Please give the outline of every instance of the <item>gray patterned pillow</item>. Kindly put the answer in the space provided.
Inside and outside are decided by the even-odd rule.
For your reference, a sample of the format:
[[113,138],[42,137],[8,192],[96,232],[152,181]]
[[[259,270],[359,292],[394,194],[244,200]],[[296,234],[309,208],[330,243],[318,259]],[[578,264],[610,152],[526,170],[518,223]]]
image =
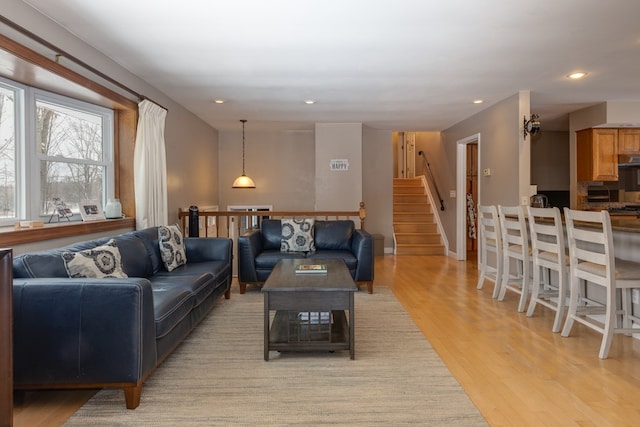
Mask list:
[[181,230],[178,224],[158,227],[159,239],[159,243],[162,260],[166,268],[169,272],[182,265],[186,264],[187,260],[183,237]]
[[129,276],[122,270],[121,255],[115,240],[111,239],[105,245],[77,252],[63,252],[62,256],[69,277],[76,278],[101,278],[105,277],[118,278],[125,278]]
[[307,218],[303,219],[281,219],[281,252],[315,252],[314,231],[315,218]]

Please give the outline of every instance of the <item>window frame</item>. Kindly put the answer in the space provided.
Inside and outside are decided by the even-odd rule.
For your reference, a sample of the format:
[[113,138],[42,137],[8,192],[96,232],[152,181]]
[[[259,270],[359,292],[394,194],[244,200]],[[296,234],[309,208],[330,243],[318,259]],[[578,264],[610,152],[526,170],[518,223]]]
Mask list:
[[[42,191],[40,178],[42,162],[48,161],[72,164],[87,164],[103,168],[102,198],[99,202],[103,207],[109,198],[113,198],[115,193],[115,144],[114,111],[108,108],[19,83],[12,80],[0,77],[0,85],[14,92],[15,166],[15,217],[0,218],[0,226],[12,224],[20,220],[41,220],[45,222],[51,222],[54,216],[51,212],[41,213],[41,208],[47,201],[41,199]],[[36,142],[37,110],[38,101],[44,103],[100,117],[101,121],[101,136],[102,160],[96,160],[47,155],[40,152]],[[69,220],[74,221],[83,219],[77,211]],[[61,219],[55,216],[59,223]]]
[[26,138],[25,133],[25,116],[19,112],[24,111],[26,103],[26,91],[28,86],[0,76],[0,84],[6,89],[13,91],[14,95],[14,178],[15,184],[14,193],[14,217],[0,218],[0,226],[9,225],[20,219],[20,215],[25,213],[27,187],[25,178],[28,166],[25,161],[25,142]]
[[[39,177],[42,161],[56,161],[64,163],[86,164],[104,167],[104,174],[102,186],[102,200],[98,200],[103,207],[109,198],[114,198],[115,179],[114,154],[114,114],[113,110],[93,104],[40,89],[29,87],[28,93],[29,111],[34,114],[28,117],[28,130],[30,134],[26,146],[30,153],[31,164],[28,169],[32,171],[29,175],[31,193],[39,196],[31,198],[31,204],[27,208],[28,217],[47,221],[52,217],[51,213],[40,214],[40,207],[45,201],[40,199],[42,191]],[[102,120],[102,161],[82,159],[48,156],[40,152],[35,139],[36,133],[36,122],[35,117],[36,105],[38,101],[51,104],[100,116]],[[79,212],[70,217],[72,221],[81,220],[81,216]]]

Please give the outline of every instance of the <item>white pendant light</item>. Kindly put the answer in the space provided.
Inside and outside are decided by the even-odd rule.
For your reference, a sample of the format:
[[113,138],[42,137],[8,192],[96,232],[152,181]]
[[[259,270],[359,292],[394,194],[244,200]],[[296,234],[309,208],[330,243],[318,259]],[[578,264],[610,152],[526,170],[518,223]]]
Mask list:
[[239,121],[243,122],[242,123],[242,173],[233,183],[232,188],[255,188],[255,184],[253,180],[245,174],[245,133],[244,129],[247,119],[243,119]]

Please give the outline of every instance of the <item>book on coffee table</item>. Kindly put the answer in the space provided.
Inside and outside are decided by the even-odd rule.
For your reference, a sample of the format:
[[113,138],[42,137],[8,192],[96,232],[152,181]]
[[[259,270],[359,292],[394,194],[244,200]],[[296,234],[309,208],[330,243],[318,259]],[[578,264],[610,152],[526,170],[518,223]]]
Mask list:
[[311,324],[326,324],[333,323],[332,314],[331,312],[299,312],[297,316],[300,321]]
[[295,266],[295,272],[302,274],[318,274],[327,273],[327,266],[324,264],[303,264]]

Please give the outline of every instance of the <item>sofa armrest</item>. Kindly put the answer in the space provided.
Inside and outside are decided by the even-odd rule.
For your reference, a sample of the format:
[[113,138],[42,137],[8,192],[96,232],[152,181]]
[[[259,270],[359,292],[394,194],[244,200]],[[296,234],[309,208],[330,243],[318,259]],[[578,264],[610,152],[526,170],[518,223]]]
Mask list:
[[238,279],[239,283],[254,283],[258,281],[255,266],[255,258],[263,251],[261,234],[260,230],[251,230],[238,237],[237,241],[238,243]]
[[148,280],[139,278],[117,279],[104,278],[99,279],[41,278],[37,279],[14,279],[13,285],[14,317],[14,380],[17,387],[21,385],[102,383],[134,383],[140,381],[157,363],[154,309],[151,285]]
[[373,238],[371,234],[363,230],[356,229],[352,237],[352,252],[358,261],[354,280],[358,282],[373,282],[374,278],[374,255]]
[[187,262],[223,261],[231,263],[232,259],[232,247],[233,243],[231,239],[225,238],[217,238],[213,237],[207,238],[185,238],[184,240],[186,252]]

